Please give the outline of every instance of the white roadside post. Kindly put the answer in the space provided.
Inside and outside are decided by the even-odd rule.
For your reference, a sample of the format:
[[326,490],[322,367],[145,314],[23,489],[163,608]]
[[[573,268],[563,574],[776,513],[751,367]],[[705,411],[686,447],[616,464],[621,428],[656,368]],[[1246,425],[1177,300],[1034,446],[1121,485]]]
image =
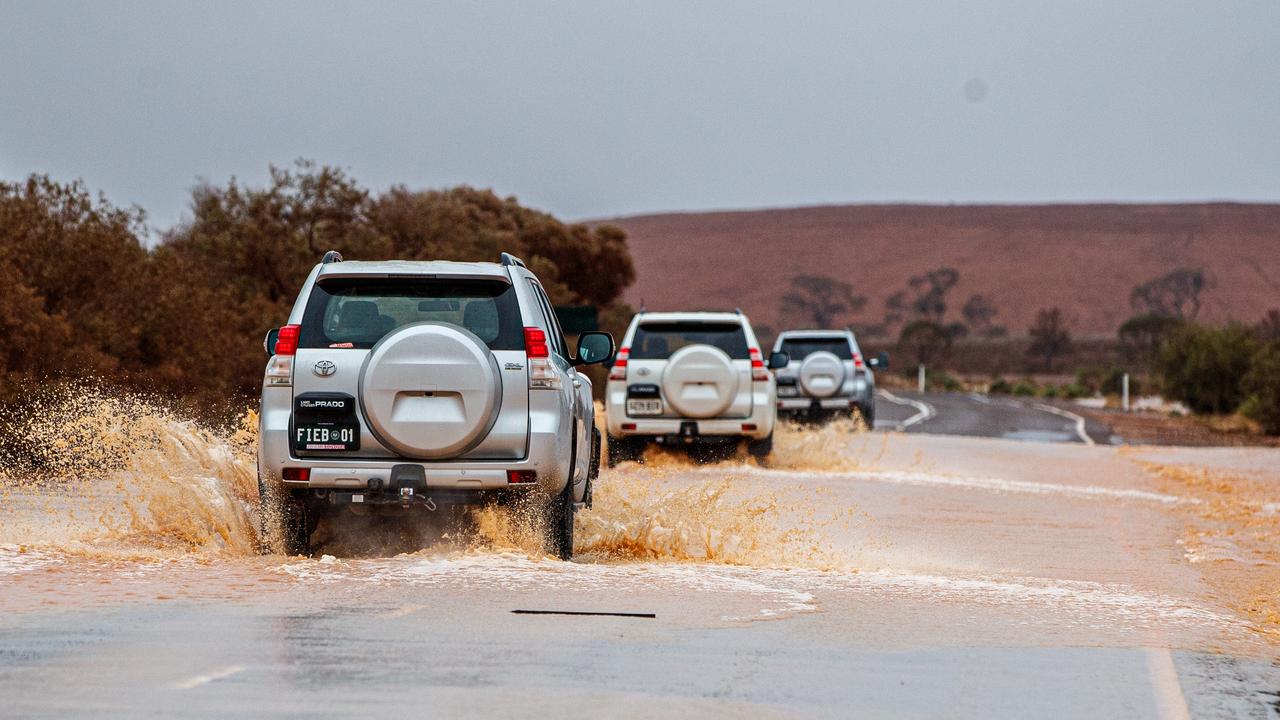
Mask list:
[[924,364],[920,364],[918,367],[918,393],[924,393],[926,389],[926,370]]
[[1128,373],[1124,373],[1122,377],[1122,408],[1125,413],[1130,412],[1130,377]]

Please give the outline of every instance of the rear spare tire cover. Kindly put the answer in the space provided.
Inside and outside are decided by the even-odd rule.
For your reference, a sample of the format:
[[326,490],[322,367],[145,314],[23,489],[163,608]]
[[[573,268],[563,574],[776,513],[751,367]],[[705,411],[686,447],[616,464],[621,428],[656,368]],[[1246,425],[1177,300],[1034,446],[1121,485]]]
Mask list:
[[360,403],[371,432],[389,449],[407,457],[433,459],[456,457],[479,445],[496,420],[502,396],[501,377],[494,354],[476,335],[458,326],[433,322],[406,325],[385,336],[370,350],[360,375]]
[[819,398],[831,397],[838,392],[843,383],[845,371],[843,363],[837,356],[829,352],[819,351],[811,354],[806,357],[801,366],[799,376],[801,386],[809,396]]
[[668,404],[685,417],[698,418],[716,417],[730,407],[738,389],[739,382],[738,371],[727,354],[715,347],[708,345],[690,345],[671,355],[662,377],[663,394]]

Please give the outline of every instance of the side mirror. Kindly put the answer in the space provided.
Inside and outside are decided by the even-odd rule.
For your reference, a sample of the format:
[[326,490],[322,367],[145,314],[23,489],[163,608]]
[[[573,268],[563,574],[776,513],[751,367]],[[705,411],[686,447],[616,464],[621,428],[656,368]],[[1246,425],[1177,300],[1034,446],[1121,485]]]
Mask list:
[[574,366],[597,364],[612,360],[615,354],[615,344],[611,335],[607,332],[595,331],[590,331],[579,334],[577,349],[577,354],[573,362]]
[[768,369],[775,370],[786,367],[790,362],[790,357],[788,353],[779,351],[780,352],[774,352],[769,356]]
[[279,332],[279,328],[273,328],[266,333],[263,342],[263,346],[264,350],[269,357],[275,354],[275,347],[278,340]]
[[880,370],[889,370],[889,355],[887,351],[882,351],[874,358],[870,359],[868,363],[869,367]]

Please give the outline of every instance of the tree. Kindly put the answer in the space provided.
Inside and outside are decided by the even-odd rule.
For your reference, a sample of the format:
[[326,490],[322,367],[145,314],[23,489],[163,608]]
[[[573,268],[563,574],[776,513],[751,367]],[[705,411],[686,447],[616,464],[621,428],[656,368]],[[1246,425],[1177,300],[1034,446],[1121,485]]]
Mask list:
[[847,316],[861,310],[866,301],[865,296],[855,294],[851,285],[827,276],[799,275],[791,280],[791,289],[782,297],[781,306],[782,314],[801,324],[810,324],[815,328],[823,329],[836,327],[841,320],[848,321]]
[[1054,359],[1068,352],[1071,347],[1071,340],[1061,308],[1041,309],[1037,314],[1036,321],[1029,331],[1032,342],[1028,350],[1029,355],[1043,359],[1045,372],[1052,372]]
[[948,309],[946,298],[951,289],[958,283],[959,275],[958,271],[952,268],[942,267],[908,279],[908,289],[895,292],[885,302],[884,324],[887,329],[906,320],[925,320],[941,327]]
[[33,380],[108,375],[126,380],[143,370],[139,313],[145,306],[146,284],[138,281],[144,275],[147,254],[139,238],[143,228],[143,213],[114,207],[101,198],[94,199],[81,183],[59,183],[35,174],[22,182],[0,183],[0,274],[5,279],[0,294],[0,335],[5,341],[0,353],[0,399],[10,399]]
[[1132,317],[1120,326],[1117,331],[1117,337],[1122,351],[1130,360],[1137,361],[1149,359],[1162,342],[1171,332],[1180,327],[1183,321],[1170,316],[1155,314],[1146,314]]
[[994,319],[998,314],[998,310],[988,298],[981,294],[975,294],[968,299],[962,309],[962,315],[967,323],[974,333],[988,337],[993,336],[996,327],[993,323]]
[[1252,359],[1250,368],[1243,380],[1243,389],[1247,396],[1241,408],[1242,412],[1261,424],[1266,433],[1280,436],[1280,340],[1268,343],[1257,351]]
[[904,326],[899,338],[899,350],[909,352],[909,356],[914,358],[917,364],[927,366],[944,354],[950,349],[952,338],[946,329],[936,323],[924,319],[913,321]]
[[1259,323],[1257,327],[1257,332],[1259,337],[1263,342],[1280,341],[1280,309],[1271,309],[1263,319]]
[[1132,308],[1140,314],[1158,315],[1190,320],[1197,316],[1201,307],[1200,295],[1207,286],[1204,270],[1195,268],[1180,268],[1136,287],[1131,291],[1130,302]]
[[1155,357],[1152,367],[1161,378],[1165,396],[1185,402],[1196,413],[1226,413],[1235,411],[1246,397],[1241,380],[1248,374],[1259,345],[1251,328],[1235,325],[1219,328],[1210,328],[1187,324],[1180,327],[1165,339]]

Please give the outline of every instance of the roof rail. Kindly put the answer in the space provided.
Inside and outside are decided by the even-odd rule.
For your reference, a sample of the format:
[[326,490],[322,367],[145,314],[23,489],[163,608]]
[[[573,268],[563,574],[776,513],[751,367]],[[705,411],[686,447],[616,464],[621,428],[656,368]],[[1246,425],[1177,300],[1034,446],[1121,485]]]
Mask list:
[[502,266],[515,266],[524,268],[527,267],[524,261],[507,252],[502,252],[500,256]]
[[735,306],[734,311],[737,315],[743,315],[743,313],[741,309],[736,307]]
[[326,264],[343,261],[343,257],[337,250],[330,250],[323,255],[321,262],[321,264]]

